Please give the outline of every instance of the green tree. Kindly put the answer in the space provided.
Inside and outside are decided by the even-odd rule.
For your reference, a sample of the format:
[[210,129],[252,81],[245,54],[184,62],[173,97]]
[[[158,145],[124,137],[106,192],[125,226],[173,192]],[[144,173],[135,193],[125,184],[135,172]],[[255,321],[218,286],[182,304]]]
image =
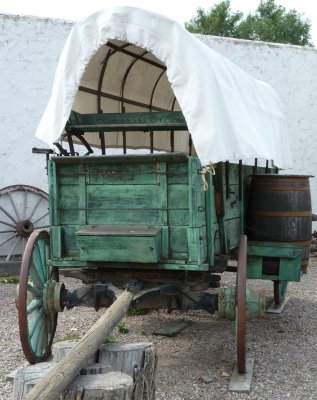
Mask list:
[[237,12],[235,13],[231,11],[230,0],[224,0],[217,4],[213,7],[206,11],[199,7],[197,10],[197,15],[190,20],[189,22],[185,22],[185,28],[193,33],[209,34],[210,35],[230,37],[236,37],[236,32],[239,25],[241,21],[243,16],[243,12]]
[[241,12],[232,12],[230,5],[230,0],[225,0],[206,11],[198,7],[197,15],[188,22],[184,23],[189,32],[207,34],[218,36],[234,37],[244,39],[293,44],[303,46],[312,46],[310,30],[311,28],[311,21],[303,18],[295,9],[288,11],[283,6],[275,4],[275,0],[261,0],[259,5],[254,13],[249,13],[245,19]]

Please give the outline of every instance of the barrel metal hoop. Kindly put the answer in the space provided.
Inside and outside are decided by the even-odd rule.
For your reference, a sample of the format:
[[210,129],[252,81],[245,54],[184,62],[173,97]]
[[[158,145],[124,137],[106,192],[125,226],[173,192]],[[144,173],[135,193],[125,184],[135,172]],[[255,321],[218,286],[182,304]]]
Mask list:
[[255,189],[258,191],[271,191],[275,192],[284,191],[293,191],[291,192],[297,191],[306,192],[310,192],[310,188],[309,185],[303,186],[268,186],[258,185],[254,184],[253,187]]
[[253,210],[249,210],[249,214],[251,215],[269,217],[312,217],[312,212],[310,211],[269,211]]

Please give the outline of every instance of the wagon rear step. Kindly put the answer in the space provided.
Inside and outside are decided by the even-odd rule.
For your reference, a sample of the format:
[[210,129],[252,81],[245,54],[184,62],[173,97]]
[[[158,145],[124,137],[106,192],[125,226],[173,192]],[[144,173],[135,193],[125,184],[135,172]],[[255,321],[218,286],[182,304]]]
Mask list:
[[156,263],[160,261],[161,257],[161,228],[148,226],[136,225],[85,225],[76,232],[77,240],[79,247],[81,261],[100,261],[123,262]]

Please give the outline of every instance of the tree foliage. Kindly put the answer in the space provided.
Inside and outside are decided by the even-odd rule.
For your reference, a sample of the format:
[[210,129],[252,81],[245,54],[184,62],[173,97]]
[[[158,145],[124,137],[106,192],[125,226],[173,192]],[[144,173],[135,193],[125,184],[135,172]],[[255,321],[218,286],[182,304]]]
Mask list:
[[309,19],[302,19],[302,15],[294,9],[287,11],[283,6],[275,4],[275,0],[261,0],[255,12],[248,14],[245,19],[241,11],[235,12],[231,10],[230,0],[224,0],[212,7],[207,12],[201,8],[197,8],[197,14],[190,21],[185,23],[186,29],[193,33],[197,33],[253,40],[293,44],[303,46],[312,46],[310,30],[312,25]]

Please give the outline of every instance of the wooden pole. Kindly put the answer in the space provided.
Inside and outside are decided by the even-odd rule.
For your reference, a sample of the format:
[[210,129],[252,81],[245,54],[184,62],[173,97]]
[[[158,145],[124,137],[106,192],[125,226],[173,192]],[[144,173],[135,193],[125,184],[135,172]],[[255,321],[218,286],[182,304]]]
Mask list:
[[58,397],[79,373],[82,368],[86,366],[87,361],[99,348],[109,334],[124,316],[128,310],[131,302],[134,296],[139,290],[139,286],[124,291],[113,304],[109,307],[105,313],[90,329],[78,343],[65,357],[62,361],[45,376],[45,378],[32,388],[25,398],[25,400],[56,400]]

